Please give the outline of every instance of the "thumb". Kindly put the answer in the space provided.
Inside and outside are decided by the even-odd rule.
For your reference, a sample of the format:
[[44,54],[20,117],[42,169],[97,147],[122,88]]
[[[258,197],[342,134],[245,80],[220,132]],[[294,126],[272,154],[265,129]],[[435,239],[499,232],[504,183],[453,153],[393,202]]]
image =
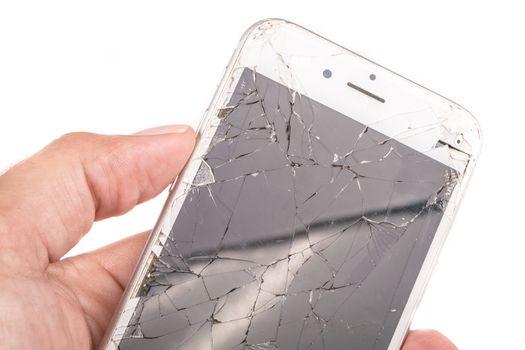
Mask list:
[[170,126],[148,130],[130,136],[112,136],[83,133],[68,134],[55,141],[34,156],[20,163],[0,177],[0,251],[0,264],[22,265],[37,264],[39,269],[46,267],[48,263],[57,260],[78,242],[96,220],[125,213],[136,205],[157,195],[177,176],[190,155],[194,145],[194,134],[190,127],[183,126]]

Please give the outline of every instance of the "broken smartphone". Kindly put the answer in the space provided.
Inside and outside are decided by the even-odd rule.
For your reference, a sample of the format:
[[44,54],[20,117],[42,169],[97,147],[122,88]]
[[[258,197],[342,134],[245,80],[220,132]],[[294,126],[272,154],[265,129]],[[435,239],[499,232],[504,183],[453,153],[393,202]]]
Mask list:
[[459,105],[299,26],[282,20],[266,20],[251,27],[243,36],[198,130],[198,144],[189,163],[172,188],[168,199],[101,347],[108,350],[171,349],[280,349],[350,349],[369,350],[399,349],[448,231],[476,161],[480,145],[480,131],[474,118]]

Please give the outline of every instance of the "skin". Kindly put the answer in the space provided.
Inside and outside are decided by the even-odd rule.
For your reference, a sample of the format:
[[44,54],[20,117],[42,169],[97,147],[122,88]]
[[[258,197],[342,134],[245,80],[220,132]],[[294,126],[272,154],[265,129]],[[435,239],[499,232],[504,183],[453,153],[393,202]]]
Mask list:
[[[61,259],[89,230],[95,221],[124,214],[138,204],[154,197],[173,181],[185,164],[195,144],[194,132],[187,126],[165,126],[126,136],[109,136],[84,133],[68,134],[54,141],[38,153],[16,165],[0,177],[0,349],[92,349],[97,347],[101,340],[147,238],[147,232],[138,234],[91,252],[72,257]],[[450,350],[457,349],[447,338],[434,330],[419,330],[409,332],[402,350]]]

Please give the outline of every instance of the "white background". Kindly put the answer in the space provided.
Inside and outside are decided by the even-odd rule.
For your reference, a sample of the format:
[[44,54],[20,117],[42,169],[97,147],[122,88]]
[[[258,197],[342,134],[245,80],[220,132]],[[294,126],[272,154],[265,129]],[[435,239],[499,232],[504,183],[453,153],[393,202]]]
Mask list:
[[[484,133],[484,145],[479,164],[431,283],[412,326],[434,328],[448,335],[462,349],[524,349],[525,286],[524,281],[525,254],[523,152],[525,117],[523,111],[525,71],[524,11],[518,7],[519,3],[502,1],[488,5],[480,2],[439,1],[435,2],[363,1],[283,1],[256,0],[223,2],[129,1],[62,1],[0,1],[0,171],[31,154],[53,139],[68,131],[89,131],[103,133],[129,133],[161,124],[189,123],[195,126],[209,103],[231,54],[244,30],[255,21],[268,17],[279,17],[294,21],[462,104],[478,118]],[[70,254],[86,251],[152,226],[165,198],[165,194],[122,217],[96,224],[90,233]]]

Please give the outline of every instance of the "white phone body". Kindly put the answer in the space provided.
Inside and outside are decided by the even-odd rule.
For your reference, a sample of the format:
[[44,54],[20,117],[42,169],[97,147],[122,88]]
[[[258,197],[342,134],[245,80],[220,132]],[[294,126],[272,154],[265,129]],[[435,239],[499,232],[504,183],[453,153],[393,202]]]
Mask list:
[[[403,341],[451,225],[479,154],[481,137],[477,122],[467,111],[455,103],[356,54],[297,25],[283,20],[271,19],[254,24],[243,36],[230,62],[214,97],[198,129],[198,142],[191,160],[172,187],[167,201],[100,349],[146,349],[148,345],[123,345],[125,339],[146,337],[137,325],[138,313],[152,289],[144,289],[155,275],[155,267],[168,242],[176,241],[178,232],[172,233],[173,226],[184,211],[185,200],[195,188],[205,188],[215,182],[214,173],[204,159],[217,142],[217,131],[226,115],[236,108],[230,102],[237,91],[245,83],[241,80],[247,69],[289,89],[291,96],[306,97],[311,100],[372,129],[403,146],[415,150],[418,154],[456,171],[443,212],[409,294],[404,298],[402,311],[392,307],[390,312],[399,314],[395,328],[388,340],[388,346],[366,347],[372,349],[399,349]],[[215,349],[238,348],[219,345],[228,340],[206,341],[191,338],[187,338],[178,345],[170,345],[175,349],[197,348],[202,349]],[[238,345],[253,349],[259,348],[288,350],[286,346],[271,337],[264,343],[251,343],[249,335]],[[211,334],[217,337],[211,315],[200,327],[210,327]],[[334,164],[346,155],[334,154]],[[274,305],[287,302],[284,294]],[[310,340],[308,348],[317,349],[317,344]],[[200,270],[194,273],[197,279],[202,277]],[[352,325],[348,325],[349,331],[358,332]],[[321,333],[329,343],[331,336]],[[227,303],[218,296],[217,302]],[[262,276],[254,272],[255,280]],[[303,262],[310,259],[303,254]],[[287,286],[294,282],[289,278]],[[293,349],[303,347],[295,344]],[[353,344],[344,344],[350,349]]]

